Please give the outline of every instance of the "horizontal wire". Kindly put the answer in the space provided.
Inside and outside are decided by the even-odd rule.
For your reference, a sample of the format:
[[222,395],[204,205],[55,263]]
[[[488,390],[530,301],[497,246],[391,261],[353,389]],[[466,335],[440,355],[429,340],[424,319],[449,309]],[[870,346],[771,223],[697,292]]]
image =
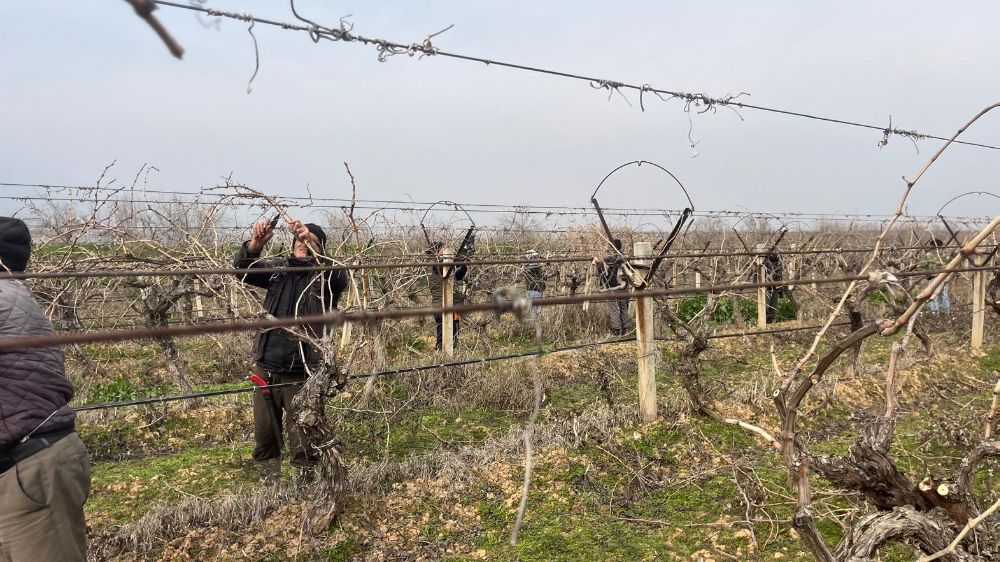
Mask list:
[[[552,349],[535,350],[495,356],[400,368],[347,376],[348,380],[405,374],[443,368],[487,363],[531,356],[550,354],[599,346],[634,341],[631,337],[596,342],[576,344]],[[255,391],[256,386],[244,387],[243,388],[164,396],[135,400],[90,404],[73,408],[76,412],[140,405],[155,404],[167,402],[249,392]],[[305,381],[267,385],[270,389],[303,385]]]
[[[86,326],[87,331],[115,330],[140,329],[149,327],[148,323],[140,320],[133,314],[125,318],[110,316],[103,318],[90,317],[81,319],[82,323],[86,324],[90,323],[94,325]],[[165,325],[172,326],[184,326],[204,324],[214,322],[231,321],[247,319],[243,316],[208,316],[201,318],[193,318],[189,320],[185,318],[179,318],[175,320],[168,320]],[[972,303],[965,303],[955,302],[956,297],[953,296],[950,309],[965,309],[973,307]],[[62,325],[60,321],[56,319],[51,322],[55,325]],[[69,330],[62,330],[61,333],[73,333]],[[112,321],[109,322],[96,322],[103,319]],[[789,329],[789,331],[796,331],[799,329]]]
[[[237,275],[255,273],[274,273],[290,269],[286,267],[241,269],[237,268],[204,267],[181,269],[79,269],[54,271],[42,269],[36,271],[10,272],[0,271],[0,278],[27,279],[89,278],[105,277],[109,278],[132,277],[173,277],[191,275]],[[569,252],[554,252],[536,257],[525,257],[525,251],[509,252],[477,252],[476,256],[485,258],[454,263],[470,266],[491,265],[520,265],[526,263],[556,263],[589,261],[596,257],[593,251],[582,250]],[[398,269],[439,266],[442,262],[422,262],[386,261],[409,259],[426,256],[421,252],[395,255],[384,254],[363,256],[369,261],[365,264],[353,264],[297,267],[296,271],[366,270],[371,269]],[[838,246],[823,248],[775,248],[772,253],[787,256],[862,253],[874,251],[873,247]],[[664,254],[664,259],[691,259],[758,256],[765,252],[743,250],[686,252],[681,248],[674,253]],[[925,251],[944,251],[961,248],[955,245],[935,246],[914,245],[910,246],[883,246],[878,249],[883,253],[918,250]],[[127,262],[110,255],[105,257],[98,253],[81,263],[97,266],[110,261]],[[337,260],[356,259],[356,254],[330,254],[331,258]],[[189,264],[214,263],[206,258],[184,260]],[[645,256],[623,255],[622,259],[629,261],[649,258]],[[148,265],[151,260],[139,259],[133,263]],[[280,258],[280,253],[263,259]],[[163,266],[176,265],[169,262],[160,262]],[[95,295],[89,298],[101,300],[101,296]],[[131,301],[135,297],[119,297]]]
[[[458,212],[482,213],[489,214],[511,213],[564,216],[580,216],[597,214],[593,209],[581,208],[567,208],[563,210],[541,211],[525,210],[469,209]],[[354,205],[354,210],[425,212],[427,208],[412,206],[402,207],[371,204],[373,205]],[[35,197],[2,195],[0,200],[62,202],[80,202],[79,198],[65,197]],[[664,212],[652,212],[606,211],[605,215],[622,216],[656,217],[663,216]],[[110,200],[109,203],[121,203],[150,205],[155,204],[161,205],[171,203],[171,201],[157,200]],[[303,208],[320,209],[347,209],[350,204],[338,205],[327,205],[311,203],[302,205]],[[260,202],[228,201],[224,206],[231,207],[260,208]],[[190,200],[173,202],[199,206],[217,206],[220,202],[214,202]],[[680,214],[682,210],[672,210],[673,214]],[[456,212],[442,209],[437,212]]]
[[[155,404],[177,401],[203,398],[217,396],[236,394],[254,391],[256,387],[252,386],[234,389],[230,389],[178,395],[172,395],[125,401],[98,403],[84,405],[71,408],[77,412],[90,411],[132,406]],[[282,388],[302,385],[302,382],[293,382],[268,385],[271,388]]]
[[[86,327],[87,331],[126,330],[132,330],[145,328],[149,325],[143,322],[124,323],[109,322]],[[205,324],[211,322],[217,322],[241,320],[247,318],[244,316],[224,316],[200,319],[196,319],[190,322],[183,320],[171,321],[166,323],[167,326],[185,326]],[[967,309],[972,307],[972,303],[958,303],[953,300],[951,304],[951,310],[960,309]],[[72,331],[66,330],[61,330],[60,333],[73,333]]]
[[[120,331],[68,333],[0,338],[0,352],[83,343],[112,342],[142,339],[236,332],[310,325],[340,325],[346,322],[369,323],[387,320],[441,315],[451,313],[492,312],[498,314],[522,311],[531,306],[544,307],[599,302],[710,293],[737,292],[760,288],[792,286],[810,284],[832,284],[868,280],[868,276],[852,275],[828,278],[729,284],[698,287],[686,287],[636,291],[612,291],[532,299],[526,298],[439,307],[423,307],[346,312],[336,309],[328,313],[288,318],[270,318],[258,320]],[[893,273],[897,277],[911,277],[949,272],[996,271],[1000,266],[929,270]]]
[[[201,317],[198,316],[198,310],[175,307],[170,313],[172,317],[165,322],[170,325],[183,325],[191,323],[202,323],[232,320],[244,320],[253,315],[220,315],[216,313],[233,313],[237,307],[220,307],[205,308]],[[95,326],[127,324],[136,327],[151,327],[144,313],[131,309],[123,310],[120,314],[94,315],[83,313],[76,318],[81,324],[86,325],[88,329],[96,329]],[[54,325],[67,326],[74,321],[55,316],[50,320]],[[361,310],[361,308],[353,306],[343,310]],[[378,309],[369,307],[364,309],[374,311]],[[806,277],[797,280],[809,281]],[[46,307],[49,302],[41,301]]]
[[[363,374],[347,375],[348,380],[405,374],[450,367],[482,364],[532,356],[550,354],[606,345],[633,342],[634,338],[619,338],[610,340],[569,345],[552,349],[534,350],[495,356],[399,368]],[[133,400],[89,404],[72,408],[77,412],[107,409],[129,406],[145,405],[242,393],[253,392],[257,387],[252,386],[243,388],[164,396]],[[797,331],[803,331],[822,328],[823,324],[815,325],[708,335],[707,339],[760,336]],[[268,385],[268,388],[283,388],[303,385],[304,381]],[[656,341],[675,342],[678,338],[655,338]],[[831,327],[850,325],[850,321],[832,324]]]
[[[492,203],[471,203],[455,202],[461,208],[445,207],[434,208],[434,212],[449,213],[475,212],[579,215],[595,215],[593,207],[506,204]],[[751,211],[722,209],[694,211],[692,216],[710,218],[738,217],[791,218],[853,220],[892,219],[893,214],[800,212],[796,211]],[[384,199],[354,199],[353,203],[365,205],[410,205],[406,207],[387,207],[355,206],[356,209],[381,210],[425,211],[433,202]],[[682,209],[647,207],[602,207],[603,212],[617,216],[657,216],[681,213]],[[303,196],[281,196],[282,201],[305,201],[308,207],[345,209],[350,206],[353,200],[342,198]],[[32,183],[0,182],[0,186],[99,191],[121,192],[121,188],[93,186]],[[163,190],[142,188],[141,193],[194,196],[209,196],[232,199],[233,195],[209,193]],[[0,199],[40,201],[92,202],[70,197],[60,198],[19,196],[7,196]],[[160,204],[173,202],[162,200],[115,199],[111,202],[154,204]],[[908,218],[920,220],[938,220],[938,215],[907,215]],[[948,220],[980,220],[984,217],[960,216],[944,216]],[[259,207],[259,203],[232,201],[232,206]],[[344,205],[314,205],[315,201],[340,202]],[[214,204],[218,202],[196,202],[203,205]]]
[[[213,275],[228,275],[243,276],[293,272],[339,271],[348,270],[352,271],[441,267],[509,265],[576,263],[592,261],[595,256],[584,256],[545,257],[499,260],[475,260],[447,262],[427,261],[423,262],[350,264],[297,267],[225,268],[207,268],[168,270],[110,270],[31,272],[0,272],[0,279],[114,278],[127,277],[167,277]],[[780,255],[803,255],[861,253],[873,252],[876,248],[830,248],[826,249],[780,249],[773,252]],[[730,252],[665,254],[664,259],[677,259],[763,256],[767,251],[736,251]],[[903,246],[880,248],[880,252],[919,250],[936,250],[957,249],[961,246]],[[649,260],[651,256],[622,256],[626,261]]]
[[[534,350],[503,355],[400,368],[347,376],[348,381],[374,377],[398,375],[450,367],[482,364],[531,356],[549,354],[613,344],[633,342],[634,338],[621,338],[596,342],[574,344],[552,349]],[[89,404],[73,408],[76,412],[107,409],[130,406],[157,404],[167,402],[252,392],[257,388],[252,386],[243,388],[164,396],[133,400]],[[706,339],[718,339],[761,336],[800,331],[814,330],[824,327],[824,323],[815,325],[715,334],[706,335]],[[268,389],[301,386],[304,382],[279,383],[268,385]],[[654,341],[675,342],[680,338],[670,338],[656,337]],[[850,326],[850,322],[831,323],[830,327]]]
[[[521,64],[468,55],[442,50],[432,45],[429,37],[422,43],[406,44],[354,34],[347,30],[336,30],[312,25],[308,26],[259,18],[245,13],[236,13],[162,0],[153,0],[157,5],[200,12],[213,16],[253,22],[289,30],[307,32],[317,43],[320,37],[336,41],[358,42],[367,45],[375,45],[381,53],[404,53],[443,57],[558,77],[587,82],[593,87],[621,93],[622,88],[639,92],[641,105],[642,94],[646,92],[670,96],[697,106],[705,106],[704,112],[717,106],[731,106],[811,120],[879,131],[885,135],[894,134],[915,140],[926,139],[949,141],[948,137],[926,134],[915,131],[882,126],[765,106],[735,101],[734,96],[712,98],[705,95],[655,88],[647,84],[639,85]],[[1000,147],[971,141],[954,140],[954,144],[959,144],[1000,151]]]

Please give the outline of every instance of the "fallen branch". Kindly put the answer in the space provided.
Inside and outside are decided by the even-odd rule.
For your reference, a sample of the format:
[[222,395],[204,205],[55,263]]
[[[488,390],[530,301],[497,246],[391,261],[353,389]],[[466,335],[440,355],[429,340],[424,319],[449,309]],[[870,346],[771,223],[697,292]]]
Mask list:
[[737,425],[742,428],[752,432],[760,436],[772,446],[777,451],[781,452],[781,444],[768,432],[762,428],[734,418],[727,418],[723,421],[727,423]]

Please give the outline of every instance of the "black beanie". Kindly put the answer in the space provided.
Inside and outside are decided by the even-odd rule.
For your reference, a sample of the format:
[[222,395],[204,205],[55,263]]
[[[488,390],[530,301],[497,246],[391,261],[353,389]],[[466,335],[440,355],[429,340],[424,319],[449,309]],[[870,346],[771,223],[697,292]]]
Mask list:
[[327,240],[327,237],[323,229],[319,226],[312,223],[308,223],[303,225],[313,234],[318,238],[320,246],[324,247]]
[[2,260],[2,267],[14,272],[23,272],[27,265],[31,251],[31,238],[27,225],[20,219],[8,217],[0,217],[0,260]]

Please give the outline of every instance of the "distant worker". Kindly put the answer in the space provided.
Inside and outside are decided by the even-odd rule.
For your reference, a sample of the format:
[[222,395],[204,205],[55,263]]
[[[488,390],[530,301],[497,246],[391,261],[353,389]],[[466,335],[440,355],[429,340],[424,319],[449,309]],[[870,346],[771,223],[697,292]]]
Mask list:
[[[87,553],[84,507],[91,486],[91,468],[88,452],[75,430],[75,412],[68,405],[74,394],[74,388],[65,376],[63,351],[58,347],[0,351],[0,512],[0,560],[18,562],[65,561],[86,561]],[[53,335],[53,328],[29,290],[20,280],[0,279],[0,338]],[[24,222],[16,218],[0,217],[0,271],[23,272],[31,255],[30,232]]]
[[[950,312],[950,298],[947,280],[939,289],[936,296],[929,301],[929,305],[931,314],[946,313]],[[927,271],[934,271],[943,268],[943,264],[939,254],[941,248],[946,245],[942,240],[935,238],[929,243],[933,248],[922,263],[922,267]],[[938,274],[927,274],[926,280],[933,280]]]
[[[430,268],[428,279],[428,285],[431,295],[432,307],[439,308],[443,306],[443,288],[445,275],[445,265],[435,265]],[[447,275],[453,276],[454,281],[453,288],[453,305],[464,304],[466,295],[464,282],[468,269],[467,265],[461,264],[449,266],[451,271],[447,271]],[[445,248],[442,242],[433,242],[426,251],[427,255],[432,257],[437,262],[443,262]],[[436,331],[435,350],[440,352],[443,347],[443,319],[441,314],[435,314]],[[453,315],[453,328],[452,332],[453,344],[457,346],[460,327],[460,316],[456,311]],[[458,262],[464,260],[469,249],[455,256],[454,261]]]
[[[525,265],[524,273],[526,292],[526,296],[530,299],[538,299],[543,298],[546,287],[546,277],[541,264],[537,262],[532,262]],[[533,320],[537,317],[542,307],[534,304],[529,312],[529,318]],[[534,250],[529,250],[525,256],[528,259],[537,259],[539,256],[538,252]]]
[[[295,423],[297,413],[293,405],[293,399],[308,376],[306,366],[316,364],[320,351],[287,330],[279,328],[259,331],[254,342],[252,352],[256,365],[255,373],[269,385],[296,383],[300,384],[271,389],[269,394],[254,392],[253,411],[255,447],[251,456],[266,477],[280,474],[282,419],[286,419],[290,462],[300,476],[309,477],[318,459],[315,451],[308,450],[302,430]],[[277,318],[284,318],[323,314],[337,307],[340,296],[348,284],[348,276],[343,270],[325,271],[290,271],[275,273],[249,273],[238,276],[244,283],[267,290],[262,304],[265,311]],[[261,253],[274,234],[275,221],[253,224],[251,238],[242,244],[234,259],[234,268],[242,269],[285,267],[295,268],[313,267],[331,262],[315,253],[323,254],[326,241],[325,231],[317,225],[291,220],[288,225],[294,237],[291,256],[261,260]],[[316,327],[301,327],[314,336]]]
[[[623,244],[619,238],[611,241],[615,250],[607,252],[602,260],[597,261],[596,265],[602,291],[615,291],[624,290],[627,286],[624,277],[619,274],[624,262],[621,252]],[[611,333],[616,336],[623,336],[629,334],[634,328],[632,319],[629,313],[629,298],[611,300],[607,302],[607,308]]]
[[[765,290],[766,323],[770,324],[777,320],[779,302],[782,297],[787,297],[787,291],[785,285],[767,287]],[[771,250],[763,257],[763,263],[765,271],[765,281],[770,282],[777,282],[782,280],[783,276],[783,263],[779,254]]]

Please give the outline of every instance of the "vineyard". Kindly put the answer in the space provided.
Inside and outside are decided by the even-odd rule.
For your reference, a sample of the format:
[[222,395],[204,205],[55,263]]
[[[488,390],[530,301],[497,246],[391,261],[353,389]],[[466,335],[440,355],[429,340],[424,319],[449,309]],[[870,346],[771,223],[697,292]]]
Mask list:
[[[192,94],[173,71],[135,58],[128,77],[155,101],[122,124],[83,103],[69,109],[101,137],[157,137],[162,149],[195,147],[173,162],[277,170],[278,181],[224,174],[209,185],[161,180],[161,168],[101,159],[94,182],[17,178],[28,167],[61,179],[59,138],[39,161],[21,163],[17,146],[0,166],[0,259],[0,435],[0,561],[46,558],[24,554],[49,542],[70,542],[91,560],[635,561],[1000,562],[1000,218],[996,193],[960,186],[984,164],[954,154],[991,154],[1000,147],[965,137],[1000,105],[987,106],[947,134],[763,103],[742,91],[716,96],[638,81],[622,81],[531,63],[539,47],[502,43],[511,59],[442,48],[454,24],[408,42],[360,32],[348,14],[326,25],[290,0],[284,20],[210,7],[208,1],[126,0],[135,37],[82,24],[103,41],[144,38],[177,59],[231,24],[254,56],[239,95],[252,96],[259,80],[317,89],[324,116],[290,95],[255,106],[224,99],[207,83],[205,62],[192,62],[207,84]],[[831,152],[806,175],[790,152],[767,160],[744,138],[693,174],[674,157],[612,164],[574,153],[573,170],[535,179],[542,161],[584,137],[599,138],[601,159],[626,151],[577,111],[570,126],[545,110],[490,114],[490,103],[546,96],[515,82],[498,95],[494,74],[571,85],[642,114],[674,105],[682,109],[685,162],[699,157],[706,118],[758,116],[866,135],[879,151],[892,142],[914,149],[919,168],[893,171],[892,208],[873,210],[882,194],[866,193],[849,213],[831,210],[822,191],[841,180],[837,167],[871,169],[853,153]],[[455,65],[477,84],[463,93],[406,76],[389,88],[384,74],[352,76],[354,61],[337,59],[335,97],[299,48],[271,41],[274,36],[303,40],[307,49],[361,49],[381,63]],[[39,462],[73,439],[81,467],[91,460],[83,491],[86,526],[53,530],[57,503],[73,503],[78,522],[82,500],[33,498],[28,488],[61,489],[67,461]],[[423,159],[462,178],[461,198],[408,171]],[[783,178],[816,202],[815,212],[779,211]],[[198,112],[183,118],[157,106],[165,83]],[[325,165],[323,181],[297,189],[296,163],[311,158]],[[483,113],[517,133],[477,147]],[[367,142],[382,170],[339,153]],[[206,34],[195,40],[179,33],[178,13]],[[617,29],[606,35],[648,52],[649,46]],[[530,184],[531,202],[496,187]],[[495,150],[495,160],[462,161],[472,152]],[[834,136],[787,144],[837,146]],[[466,153],[446,137],[458,122]],[[411,97],[454,111],[407,107]],[[560,29],[543,34],[555,58]],[[748,209],[726,189],[751,191]],[[28,476],[32,458],[53,476]],[[509,162],[501,151],[520,148],[523,162]],[[47,13],[57,31],[71,18]],[[557,144],[531,136],[562,132]],[[393,9],[368,7],[389,20]],[[55,118],[67,131],[79,122]],[[32,88],[31,106],[46,99]]]
[[[942,551],[941,559],[990,560],[997,555],[997,443],[993,437],[1000,386],[996,342],[995,222],[968,217],[818,216],[694,210],[604,208],[565,208],[372,201],[355,196],[348,200],[282,199],[230,181],[195,193],[146,189],[142,170],[128,187],[108,187],[112,165],[93,186],[21,186],[34,192],[20,197],[37,249],[25,280],[55,326],[77,394],[78,428],[95,465],[87,511],[93,555],[99,559],[586,559],[599,550],[603,559],[811,559],[824,550],[837,560],[905,560]],[[244,283],[231,261],[254,223],[319,215],[328,233],[326,269],[348,271],[349,287],[315,339],[324,357],[299,394],[315,393],[316,433],[311,445],[327,452],[313,481],[285,467],[267,475],[251,460],[252,330],[293,330],[317,319],[278,319],[262,313],[262,292]],[[596,265],[606,258],[612,237],[621,239],[622,285],[602,286]],[[627,298],[637,325],[626,333],[608,333],[608,303]],[[447,262],[468,268],[461,284],[448,276],[435,306],[428,275]],[[462,327],[435,352],[434,315],[446,325],[459,319]],[[545,294],[524,298],[529,269],[545,281]],[[279,225],[268,254],[286,254],[291,240]],[[448,248],[440,260],[424,250],[435,241]],[[24,337],[10,345],[50,345]],[[933,297],[934,312],[919,308]]]

